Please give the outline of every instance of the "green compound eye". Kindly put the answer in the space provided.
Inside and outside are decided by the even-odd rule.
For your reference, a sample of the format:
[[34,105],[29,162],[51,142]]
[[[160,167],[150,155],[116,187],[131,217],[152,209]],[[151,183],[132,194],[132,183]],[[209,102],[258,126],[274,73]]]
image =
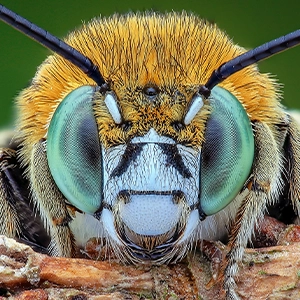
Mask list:
[[206,215],[212,215],[223,209],[235,198],[242,188],[250,174],[254,157],[254,139],[251,124],[246,112],[241,103],[229,91],[217,86],[212,90],[209,100],[212,108],[212,112],[206,126],[205,141],[202,150],[202,155],[200,185],[201,189],[200,204],[201,208]]
[[93,111],[93,97],[95,92],[95,88],[88,86],[82,86],[66,96],[57,108],[51,120],[47,137],[47,156],[50,170],[55,182],[60,190],[69,202],[79,209],[83,211],[91,214],[98,210],[101,205],[102,195],[102,163],[101,148],[99,140],[98,130]]

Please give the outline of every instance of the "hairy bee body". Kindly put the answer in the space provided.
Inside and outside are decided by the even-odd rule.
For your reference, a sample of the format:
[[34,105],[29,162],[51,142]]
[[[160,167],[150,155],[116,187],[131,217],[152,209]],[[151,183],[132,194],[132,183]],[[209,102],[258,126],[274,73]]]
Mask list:
[[[90,78],[70,62],[56,54],[49,56],[39,68],[30,86],[21,92],[17,100],[19,114],[17,124],[16,136],[19,146],[16,156],[17,164],[22,167],[31,192],[30,200],[36,208],[51,239],[47,249],[51,255],[72,256],[92,237],[105,237],[120,257],[138,263],[146,260],[161,263],[177,260],[184,256],[197,239],[229,239],[230,250],[224,271],[224,286],[228,299],[235,299],[233,276],[236,272],[236,262],[242,258],[243,249],[251,237],[255,225],[259,223],[268,206],[278,203],[282,196],[291,200],[297,214],[299,209],[300,173],[300,132],[296,124],[281,106],[279,85],[268,74],[261,74],[254,64],[231,76],[219,85],[222,89],[215,92],[217,99],[225,90],[238,99],[238,111],[244,111],[228,120],[240,124],[246,117],[254,143],[253,157],[245,155],[244,160],[249,160],[252,166],[239,190],[223,209],[212,208],[212,214],[201,211],[202,170],[215,144],[209,144],[208,125],[215,111],[209,98],[200,104],[195,114],[191,110],[199,86],[205,83],[215,68],[246,51],[235,44],[217,27],[191,14],[183,13],[171,13],[167,14],[145,13],[95,19],[70,34],[66,39],[67,43],[91,59],[99,68],[109,87],[109,93],[99,92]],[[69,146],[78,147],[72,154],[72,161],[81,185],[87,185],[96,196],[95,200],[75,203],[67,196],[69,192],[64,182],[72,181],[75,177],[62,178],[62,185],[56,178],[63,173],[58,165],[58,176],[50,164],[60,159],[60,153]],[[14,206],[9,203],[7,194],[2,192],[0,202],[2,209],[0,233],[15,237],[19,235],[22,227]],[[83,115],[78,123],[86,128],[88,134],[71,139],[71,142],[56,150],[56,145],[62,143],[69,133],[60,137],[56,124],[65,118],[62,126],[67,133],[74,119],[84,110],[94,118],[92,122]],[[78,101],[78,108],[70,113],[63,106],[69,98]],[[220,154],[215,169],[223,173],[221,157],[227,150],[213,149]],[[212,188],[218,189],[219,173],[210,175]],[[90,170],[76,169],[77,161],[86,160]],[[76,140],[89,141],[81,147],[76,145]],[[59,153],[53,158],[50,153],[52,148]],[[224,136],[237,144],[240,140]],[[95,183],[84,182],[93,177]],[[81,108],[86,101],[90,108]],[[75,195],[80,194],[76,187]]]

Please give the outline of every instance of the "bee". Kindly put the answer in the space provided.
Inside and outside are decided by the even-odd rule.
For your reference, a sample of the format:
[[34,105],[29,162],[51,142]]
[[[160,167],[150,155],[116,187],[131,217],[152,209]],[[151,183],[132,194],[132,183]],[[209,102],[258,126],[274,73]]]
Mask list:
[[299,30],[247,52],[241,47],[234,44],[217,26],[188,13],[132,13],[95,19],[71,33],[62,41],[4,7],[0,5],[0,18],[55,52],[44,61],[30,84],[17,98],[18,118],[16,132],[10,147],[1,149],[0,198],[0,233],[9,237],[18,238],[51,255],[74,257],[90,238],[96,237],[106,241],[123,262],[161,264],[175,262],[183,258],[198,239],[218,240],[228,238],[229,251],[223,264],[222,277],[226,299],[238,299],[234,279],[245,248],[258,224],[270,206],[288,203],[293,207],[295,216],[300,216],[300,129],[297,123],[284,109],[280,102],[280,85],[268,75],[260,73],[255,63],[300,42]]

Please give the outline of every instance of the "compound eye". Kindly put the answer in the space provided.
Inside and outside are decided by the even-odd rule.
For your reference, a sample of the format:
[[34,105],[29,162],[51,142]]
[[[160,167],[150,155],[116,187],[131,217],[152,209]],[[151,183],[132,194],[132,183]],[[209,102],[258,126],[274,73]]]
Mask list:
[[205,141],[202,150],[201,174],[200,179],[201,193],[200,202],[201,208],[206,215],[211,215],[216,213],[228,205],[237,195],[241,190],[250,174],[254,157],[254,139],[251,124],[246,112],[241,103],[231,93],[224,89],[217,86],[212,90],[209,100],[212,110],[211,115],[207,122],[206,126]]
[[101,148],[99,140],[98,130],[93,111],[93,97],[95,92],[95,88],[90,86],[83,86],[73,91],[64,98],[55,111],[50,123],[47,136],[47,157],[50,170],[56,184],[68,201],[80,210],[91,214],[98,210],[101,205],[102,189],[102,165]]

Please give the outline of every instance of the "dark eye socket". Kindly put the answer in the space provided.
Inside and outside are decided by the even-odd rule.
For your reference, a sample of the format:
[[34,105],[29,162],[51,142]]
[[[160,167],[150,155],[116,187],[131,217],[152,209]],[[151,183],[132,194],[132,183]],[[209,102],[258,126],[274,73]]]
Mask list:
[[125,121],[121,124],[121,128],[125,131],[128,131],[132,126],[132,122],[130,121]]
[[143,88],[143,92],[147,97],[152,98],[156,97],[159,93],[160,92],[158,87],[156,86],[146,86]]
[[179,131],[183,129],[184,128],[184,124],[179,121],[176,121],[171,124],[171,125],[175,131]]

